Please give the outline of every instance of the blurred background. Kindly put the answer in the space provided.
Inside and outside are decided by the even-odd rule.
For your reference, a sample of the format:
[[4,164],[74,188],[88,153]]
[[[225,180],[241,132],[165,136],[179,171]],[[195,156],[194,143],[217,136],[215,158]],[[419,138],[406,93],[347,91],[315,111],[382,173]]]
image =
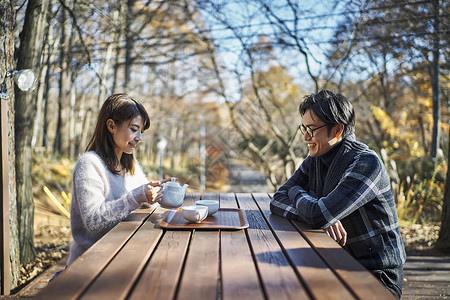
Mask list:
[[[449,33],[449,4],[445,1],[286,1],[243,1],[233,0],[211,1],[121,1],[49,1],[35,31],[37,49],[34,70],[37,75],[36,87],[32,93],[33,119],[34,124],[31,139],[35,171],[35,189],[45,184],[70,192],[71,168],[79,153],[83,152],[94,128],[99,108],[110,94],[127,92],[143,103],[151,115],[151,125],[137,151],[137,157],[151,178],[177,176],[189,183],[192,191],[224,191],[231,190],[273,191],[289,177],[308,153],[297,127],[301,121],[297,106],[305,94],[325,89],[341,92],[351,100],[357,112],[356,135],[380,154],[388,168],[401,212],[417,219],[429,208],[430,216],[436,216],[447,166],[445,159],[448,153]],[[15,11],[16,45],[20,45],[21,30],[28,11],[24,1],[16,4]],[[68,180],[49,178],[44,170],[57,173]],[[412,213],[406,207],[416,202]],[[56,162],[57,168],[45,166]]]

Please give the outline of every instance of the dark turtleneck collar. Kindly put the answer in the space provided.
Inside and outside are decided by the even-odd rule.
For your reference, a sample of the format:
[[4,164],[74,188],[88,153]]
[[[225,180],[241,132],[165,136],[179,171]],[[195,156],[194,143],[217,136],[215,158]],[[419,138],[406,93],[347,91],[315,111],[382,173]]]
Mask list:
[[314,165],[309,169],[309,181],[310,189],[319,199],[323,195],[327,195],[334,189],[341,179],[347,167],[353,162],[356,155],[363,152],[368,151],[368,147],[366,145],[355,140],[355,136],[353,134],[346,137],[323,155],[314,159],[313,162]]
[[327,152],[321,156],[319,157],[321,162],[328,168],[329,168],[331,164],[342,145],[342,140],[335,145]]

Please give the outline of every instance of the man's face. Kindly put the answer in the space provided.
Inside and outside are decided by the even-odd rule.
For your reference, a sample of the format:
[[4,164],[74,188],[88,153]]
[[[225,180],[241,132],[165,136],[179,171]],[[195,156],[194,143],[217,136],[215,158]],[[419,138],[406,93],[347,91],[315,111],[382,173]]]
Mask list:
[[329,134],[328,126],[324,126],[325,122],[318,118],[311,110],[307,110],[303,117],[302,124],[304,127],[308,127],[312,130],[312,136],[307,132],[304,135],[304,140],[306,141],[309,151],[309,155],[312,157],[319,157],[326,153],[335,145],[342,140],[342,132],[339,133],[339,125],[334,125]]

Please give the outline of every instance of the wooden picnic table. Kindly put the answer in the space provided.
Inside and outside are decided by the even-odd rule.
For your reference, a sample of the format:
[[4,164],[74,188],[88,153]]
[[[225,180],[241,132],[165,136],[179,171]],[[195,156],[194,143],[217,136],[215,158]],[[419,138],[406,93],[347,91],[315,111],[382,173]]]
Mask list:
[[231,230],[170,230],[159,227],[160,222],[167,216],[169,211],[160,207],[153,210],[139,209],[117,225],[39,293],[36,298],[47,299],[235,299],[341,299],[396,299],[393,295],[367,270],[321,230],[314,230],[301,222],[293,222],[270,213],[269,205],[271,195],[264,193],[186,193],[185,204],[192,204],[199,199],[219,199],[221,208],[240,208],[245,212],[249,225],[247,229]]

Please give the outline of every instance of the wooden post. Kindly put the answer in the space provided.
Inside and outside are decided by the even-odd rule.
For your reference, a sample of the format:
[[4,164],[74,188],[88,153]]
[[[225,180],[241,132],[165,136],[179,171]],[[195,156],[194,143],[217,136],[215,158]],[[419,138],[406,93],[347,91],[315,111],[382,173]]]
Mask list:
[[0,158],[1,172],[1,182],[2,186],[1,195],[1,225],[0,241],[1,247],[0,251],[1,267],[1,294],[5,295],[9,295],[11,286],[11,269],[9,245],[10,245],[9,238],[10,231],[9,220],[9,207],[10,203],[9,190],[9,177],[8,175],[9,171],[8,138],[8,101],[1,99],[1,106],[0,116],[1,126],[1,154]]

